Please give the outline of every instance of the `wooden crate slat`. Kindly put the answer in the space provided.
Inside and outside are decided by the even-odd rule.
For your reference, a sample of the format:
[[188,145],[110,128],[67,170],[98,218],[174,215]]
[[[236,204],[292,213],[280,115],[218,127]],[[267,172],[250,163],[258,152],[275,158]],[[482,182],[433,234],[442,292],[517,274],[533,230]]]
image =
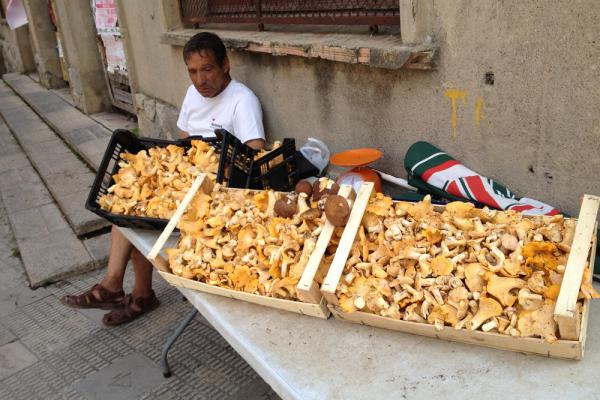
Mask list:
[[133,103],[133,98],[131,93],[120,89],[118,88],[113,87],[113,95],[115,100],[126,104],[132,105]]
[[364,182],[359,189],[357,196],[348,221],[346,225],[332,263],[321,287],[321,291],[330,304],[337,304],[337,299],[335,292],[353,243],[359,228],[361,221],[369,200],[373,191],[374,186],[372,182]]
[[[584,354],[587,334],[587,329],[589,320],[590,306],[590,299],[585,299],[583,302],[583,309],[581,315],[581,327],[578,339],[582,346],[581,353],[582,359]],[[594,236],[594,239],[590,256],[590,269],[593,273],[596,254],[598,236]],[[593,274],[590,274],[590,283],[593,279]],[[598,225],[596,222],[595,228],[597,231]]]
[[274,298],[220,287],[181,277],[159,270],[159,274],[168,282],[174,286],[176,286],[236,299],[260,305],[269,307],[324,319],[328,319],[329,311],[324,300],[321,301],[317,304]]
[[211,182],[204,173],[200,173],[196,178],[182,201],[169,221],[167,225],[152,248],[148,255],[148,260],[154,260],[157,256],[175,228],[186,209],[198,190],[202,187],[206,194],[211,191]]
[[[297,291],[299,296],[303,301],[318,302],[322,297],[317,284],[314,279],[322,259],[329,244],[335,228],[329,221],[326,221],[318,238],[317,242],[306,266],[303,274],[297,286]],[[345,198],[350,197],[353,190],[351,185],[342,185],[337,194]]]
[[578,219],[573,242],[569,255],[560,291],[555,308],[555,316],[558,318],[571,318],[575,317],[577,299],[582,279],[586,261],[590,252],[590,245],[594,231],[598,209],[600,205],[600,197],[588,195],[584,195],[583,201]]
[[466,343],[501,349],[559,358],[578,360],[582,358],[583,352],[582,343],[578,341],[560,340],[551,344],[540,338],[530,338],[514,337],[493,332],[473,331],[466,329],[455,329],[451,327],[445,327],[438,332],[434,325],[393,319],[379,316],[374,314],[357,311],[350,314],[342,312],[335,306],[329,305],[334,318],[354,323],[371,326],[446,340]]

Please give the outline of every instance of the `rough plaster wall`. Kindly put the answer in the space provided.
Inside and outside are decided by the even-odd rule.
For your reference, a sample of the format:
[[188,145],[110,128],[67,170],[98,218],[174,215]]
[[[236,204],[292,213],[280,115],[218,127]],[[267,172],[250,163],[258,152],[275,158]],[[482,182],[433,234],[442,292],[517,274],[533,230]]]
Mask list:
[[131,48],[135,62],[139,91],[147,95],[152,96],[164,102],[180,107],[189,83],[186,70],[181,56],[182,48],[160,44],[160,36],[166,30],[161,21],[163,20],[161,13],[160,0],[128,0],[120,2],[127,14],[128,29],[132,45]]
[[[231,53],[233,75],[253,88],[263,104],[267,133],[271,139],[292,136],[301,145],[309,135],[323,138],[334,152],[352,147],[371,146],[383,149],[386,157],[377,165],[388,172],[403,176],[402,158],[407,148],[416,140],[428,140],[479,172],[503,182],[519,194],[546,201],[570,213],[577,213],[581,193],[600,194],[600,180],[596,177],[600,166],[600,69],[600,3],[595,0],[558,0],[550,7],[535,0],[436,0],[434,4],[433,39],[441,47],[438,71],[388,71],[325,61],[241,53]],[[181,48],[157,44],[161,29],[154,14],[159,10],[144,1],[146,12],[141,11],[142,0],[127,2],[130,11],[140,15],[131,27],[140,88],[145,95],[179,106],[189,82],[180,57]],[[451,99],[444,94],[452,90],[465,96],[464,102],[457,99],[456,130],[452,128]],[[494,85],[486,85],[483,78],[487,72],[494,72]],[[476,126],[476,106],[479,102],[480,118]]]
[[89,114],[105,111],[111,107],[107,84],[106,84],[104,68],[98,47],[96,30],[94,24],[90,2],[74,0],[54,0],[53,4],[57,19],[61,42],[68,68],[70,86],[75,106],[82,109],[84,113]]
[[3,64],[4,62],[3,69],[7,72],[23,72],[23,65],[20,58],[17,47],[13,45],[10,41],[2,38],[0,38],[0,51],[2,54]]
[[[0,18],[0,64],[0,72],[29,72],[35,70],[35,62],[31,48],[29,32],[27,24],[15,30],[11,30],[5,20]],[[5,11],[8,0],[0,0],[0,5]]]
[[64,87],[65,83],[62,78],[62,73],[57,48],[57,42],[55,32],[49,15],[47,2],[40,2],[36,0],[23,1],[29,20],[30,36],[31,44],[34,54],[34,59],[41,84],[48,88],[55,88]]
[[[0,50],[4,65],[5,72],[23,72],[35,70],[35,65],[29,41],[29,34],[27,25],[16,30],[11,30],[3,20],[0,24]],[[21,53],[20,48],[24,51]]]

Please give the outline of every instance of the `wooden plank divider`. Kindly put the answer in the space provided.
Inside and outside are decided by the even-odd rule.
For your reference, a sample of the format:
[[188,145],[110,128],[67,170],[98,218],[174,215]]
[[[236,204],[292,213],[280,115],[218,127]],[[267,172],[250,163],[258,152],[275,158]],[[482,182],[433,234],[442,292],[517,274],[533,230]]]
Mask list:
[[590,244],[595,232],[597,212],[600,206],[600,196],[584,195],[573,240],[559,294],[556,303],[554,313],[555,319],[558,325],[561,338],[573,340],[578,340],[580,336],[581,318],[581,311],[577,304],[577,301],[584,271],[591,248]]
[[350,216],[343,233],[335,255],[331,265],[322,285],[321,292],[330,304],[337,304],[337,299],[335,292],[353,243],[357,233],[369,200],[373,192],[373,182],[364,182],[359,189]]
[[[329,221],[326,221],[318,238],[317,242],[305,268],[302,276],[297,286],[297,291],[299,296],[303,301],[317,303],[321,300],[322,296],[320,292],[317,284],[314,279],[322,259],[329,244],[335,228]],[[348,185],[342,185],[337,194],[347,199],[353,194],[352,186]]]

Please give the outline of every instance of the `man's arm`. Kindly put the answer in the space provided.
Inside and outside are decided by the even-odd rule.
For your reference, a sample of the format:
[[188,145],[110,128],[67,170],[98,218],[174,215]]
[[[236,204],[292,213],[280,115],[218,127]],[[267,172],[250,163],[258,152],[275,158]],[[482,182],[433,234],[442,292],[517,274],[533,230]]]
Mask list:
[[263,139],[254,139],[247,141],[244,143],[253,149],[257,150],[261,150],[264,149],[265,145],[265,140]]

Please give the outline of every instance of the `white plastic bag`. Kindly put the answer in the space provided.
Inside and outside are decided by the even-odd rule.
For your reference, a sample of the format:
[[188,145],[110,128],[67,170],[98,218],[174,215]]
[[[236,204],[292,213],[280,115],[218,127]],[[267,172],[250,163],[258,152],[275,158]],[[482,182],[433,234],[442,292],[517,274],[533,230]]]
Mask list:
[[319,175],[326,168],[329,162],[330,152],[326,144],[321,140],[309,137],[308,142],[304,145],[299,150],[304,157],[312,164],[319,169]]

